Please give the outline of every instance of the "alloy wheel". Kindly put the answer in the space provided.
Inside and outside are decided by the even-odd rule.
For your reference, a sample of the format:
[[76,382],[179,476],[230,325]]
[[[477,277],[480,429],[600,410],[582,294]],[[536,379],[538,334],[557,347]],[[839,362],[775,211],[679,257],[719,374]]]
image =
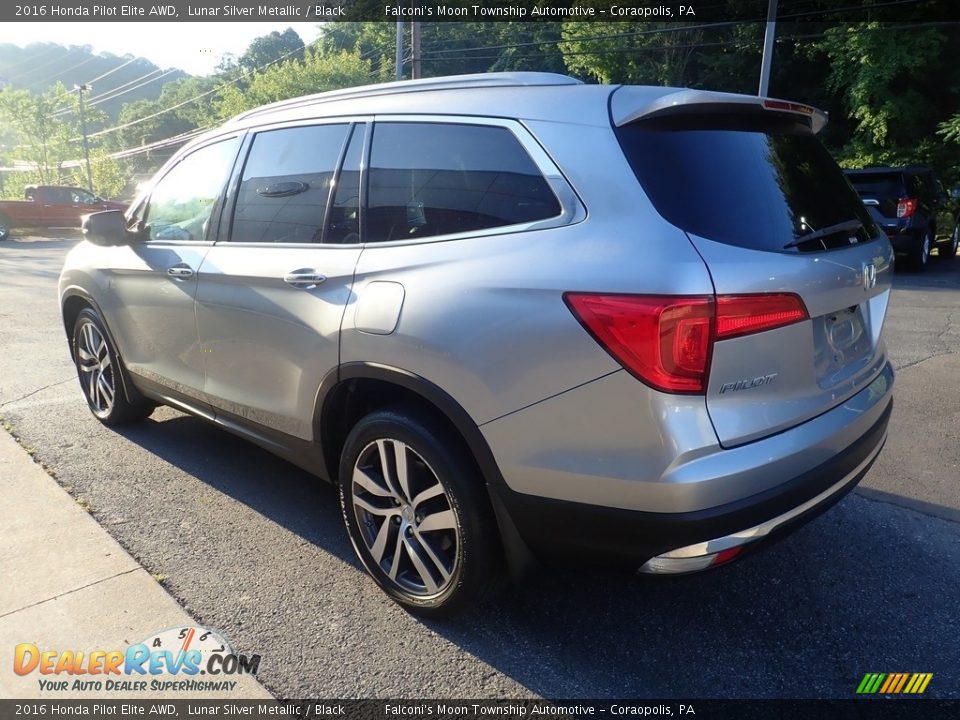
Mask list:
[[357,458],[352,475],[352,507],[365,547],[371,558],[388,579],[404,592],[420,597],[432,597],[445,591],[456,578],[461,538],[456,516],[449,498],[438,476],[422,457],[408,445],[395,439],[377,439],[366,446]]
[[116,394],[116,387],[114,367],[106,339],[94,323],[87,321],[81,326],[77,345],[77,363],[80,374],[81,384],[93,411],[97,416],[102,418],[109,415],[114,405]]

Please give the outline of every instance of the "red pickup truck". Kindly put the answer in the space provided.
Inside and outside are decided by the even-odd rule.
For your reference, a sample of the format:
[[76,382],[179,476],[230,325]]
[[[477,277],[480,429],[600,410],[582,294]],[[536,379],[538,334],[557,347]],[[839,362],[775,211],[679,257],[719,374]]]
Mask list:
[[79,227],[82,216],[91,213],[106,210],[126,210],[127,204],[114,201],[104,200],[83,188],[62,186],[27,186],[25,190],[25,199],[21,201],[0,201],[0,241],[5,240],[13,228],[30,227],[46,228],[61,227]]

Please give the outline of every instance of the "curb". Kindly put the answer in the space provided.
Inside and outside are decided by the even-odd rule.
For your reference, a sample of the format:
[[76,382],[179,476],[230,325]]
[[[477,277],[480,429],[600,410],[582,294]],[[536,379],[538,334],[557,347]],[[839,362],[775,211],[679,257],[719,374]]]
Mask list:
[[[122,650],[168,628],[197,627],[196,621],[100,526],[90,514],[48,475],[6,431],[0,431],[0,496],[5,510],[0,515],[0,535],[6,547],[0,558],[0,686],[0,698],[103,699],[104,691],[73,689],[75,680],[146,680],[148,688],[153,676],[42,674],[37,670],[23,676],[11,671],[15,645],[33,642],[40,650],[84,652]],[[250,674],[230,676],[236,683],[230,691],[195,691],[192,696],[206,699],[272,699],[272,695]],[[107,694],[112,699],[183,699],[191,697],[186,691],[117,691]],[[41,690],[39,681],[67,681],[66,691]],[[160,675],[159,680],[200,679],[182,675]]]

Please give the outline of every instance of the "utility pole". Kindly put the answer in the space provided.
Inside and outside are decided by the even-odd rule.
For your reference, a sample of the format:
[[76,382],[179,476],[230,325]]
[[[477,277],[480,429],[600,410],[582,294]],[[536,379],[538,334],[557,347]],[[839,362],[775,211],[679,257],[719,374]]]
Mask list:
[[411,45],[412,67],[411,78],[417,79],[422,77],[421,68],[421,23],[415,20],[411,22]]
[[87,188],[90,192],[95,194],[95,190],[93,186],[91,168],[89,154],[89,147],[85,117],[84,92],[89,92],[93,88],[88,84],[74,85],[78,92],[79,98],[79,115],[83,140],[83,147],[86,167],[87,183]]
[[770,74],[774,44],[777,8],[778,4],[778,0],[769,0],[765,35],[764,40],[760,79],[758,95],[763,96],[768,96]]
[[403,80],[403,67],[404,63],[403,58],[403,45],[404,21],[401,20],[396,22],[396,51],[395,58],[396,80]]

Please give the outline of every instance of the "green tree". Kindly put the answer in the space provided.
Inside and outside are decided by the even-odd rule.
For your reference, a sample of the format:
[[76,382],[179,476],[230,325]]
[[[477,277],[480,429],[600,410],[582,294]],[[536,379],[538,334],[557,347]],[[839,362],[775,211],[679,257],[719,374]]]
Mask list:
[[563,24],[561,50],[565,64],[570,71],[602,83],[620,83],[677,86],[690,85],[692,60],[697,46],[703,38],[702,26],[690,23],[672,22],[594,22],[588,23],[569,21]]
[[[93,180],[93,185],[98,195],[107,198],[116,198],[129,197],[132,193],[130,179],[132,174],[127,162],[111,158],[102,148],[91,152],[91,173]],[[86,186],[87,180],[85,166],[74,167],[72,173],[68,179],[70,183],[81,186]]]
[[236,62],[242,71],[249,72],[283,58],[298,59],[302,57],[305,49],[304,42],[291,27],[282,32],[274,31],[266,35],[259,37],[252,41],[242,56]]
[[215,103],[217,114],[225,118],[268,103],[314,93],[366,84],[372,81],[370,63],[355,52],[343,51],[331,54],[318,49],[308,52],[303,60],[289,60],[272,66],[254,76],[246,90],[239,89],[232,85],[226,85],[218,93],[218,98]]
[[[10,135],[14,138],[15,146],[7,152],[14,161],[21,161],[33,166],[31,173],[35,181],[46,184],[56,184],[64,181],[67,175],[64,163],[83,157],[79,116],[79,96],[75,93],[69,92],[60,82],[42,94],[8,88],[0,91],[0,119]],[[103,122],[106,116],[95,108],[86,108],[87,126]]]
[[864,22],[851,25],[835,26],[825,31],[817,49],[829,63],[828,87],[841,95],[846,113],[852,124],[852,134],[841,153],[846,161],[858,165],[881,163],[925,162],[931,160],[935,113],[931,112],[934,100],[942,91],[938,77],[945,38],[937,28],[918,28],[910,30],[907,38],[877,22]]

